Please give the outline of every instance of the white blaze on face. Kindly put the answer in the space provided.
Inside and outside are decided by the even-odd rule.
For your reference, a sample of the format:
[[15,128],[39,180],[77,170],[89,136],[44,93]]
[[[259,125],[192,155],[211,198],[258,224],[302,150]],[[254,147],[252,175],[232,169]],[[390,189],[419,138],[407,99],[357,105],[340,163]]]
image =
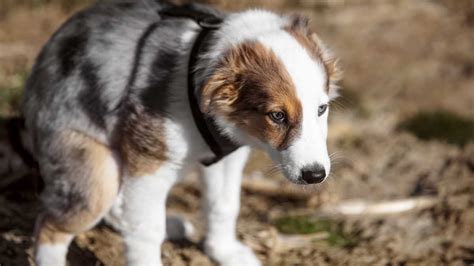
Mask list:
[[300,177],[302,168],[318,165],[323,166],[328,176],[330,169],[330,162],[328,154],[326,141],[327,137],[327,111],[322,115],[318,117],[318,106],[329,103],[329,97],[326,92],[325,87],[327,77],[323,65],[315,61],[310,55],[291,35],[284,31],[280,31],[272,34],[262,36],[257,40],[271,49],[283,63],[291,77],[296,89],[296,93],[302,105],[302,117],[300,133],[286,150],[281,152],[275,151],[270,152],[273,157],[282,163],[284,171],[292,180],[296,180]]

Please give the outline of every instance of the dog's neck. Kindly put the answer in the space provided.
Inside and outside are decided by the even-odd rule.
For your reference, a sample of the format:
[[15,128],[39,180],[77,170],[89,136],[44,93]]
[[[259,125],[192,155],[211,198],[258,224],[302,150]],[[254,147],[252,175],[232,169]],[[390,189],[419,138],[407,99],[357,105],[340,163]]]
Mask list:
[[188,89],[188,96],[190,108],[192,113],[193,119],[199,132],[209,148],[213,152],[213,157],[204,159],[200,162],[204,165],[208,166],[217,162],[240,147],[240,145],[230,139],[229,136],[224,135],[214,119],[210,114],[202,113],[199,105],[200,101],[200,89],[204,80],[198,81],[197,77],[200,77],[202,73],[198,67],[204,54],[207,54],[213,44],[211,36],[223,25],[224,17],[197,9],[192,5],[179,7],[175,6],[161,11],[161,15],[175,17],[182,17],[194,20],[200,27],[200,31],[194,41],[189,58],[187,79]]
[[[248,41],[255,40],[264,33],[281,29],[286,21],[282,17],[270,12],[261,10],[252,10],[233,14],[222,19],[222,21],[212,16],[204,23],[198,22],[202,29],[195,41],[189,68],[193,72],[192,79],[188,80],[189,84],[193,84],[194,94],[191,99],[197,101],[191,104],[191,108],[196,108],[193,111],[198,128],[209,146],[216,156],[203,164],[211,164],[219,160],[235,150],[244,143],[235,137],[232,131],[239,131],[234,126],[223,122],[219,117],[213,117],[214,113],[204,114],[200,113],[198,104],[202,102],[200,98],[203,85],[215,70],[219,61],[228,50],[236,44]],[[203,124],[207,125],[207,129],[203,128]]]
[[257,40],[259,36],[265,33],[281,29],[286,22],[285,18],[270,12],[261,10],[252,10],[239,13],[235,13],[228,16],[218,15],[201,10],[192,5],[180,7],[173,7],[162,11],[161,14],[167,16],[189,18],[196,22],[200,27],[199,32],[193,43],[188,69],[188,90],[189,102],[193,116],[194,121],[201,135],[214,155],[214,156],[201,162],[205,165],[209,165],[218,161],[241,146],[243,142],[235,137],[234,131],[238,131],[233,125],[225,124],[211,112],[206,114],[202,113],[199,105],[201,102],[202,89],[207,80],[216,70],[219,61],[229,49],[238,44],[247,41]]

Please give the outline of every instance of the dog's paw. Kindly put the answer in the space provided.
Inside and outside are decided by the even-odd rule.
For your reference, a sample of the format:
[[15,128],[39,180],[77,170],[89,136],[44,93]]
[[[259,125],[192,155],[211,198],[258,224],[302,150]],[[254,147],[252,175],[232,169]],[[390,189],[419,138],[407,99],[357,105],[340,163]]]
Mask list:
[[262,264],[251,249],[240,242],[234,241],[229,243],[219,242],[208,243],[207,241],[204,245],[204,248],[207,255],[208,255],[220,265],[223,266],[259,266]]
[[190,239],[194,233],[195,231],[194,226],[187,220],[183,217],[175,215],[170,215],[166,217],[166,231],[167,237],[169,240],[173,240],[177,241],[179,240]]

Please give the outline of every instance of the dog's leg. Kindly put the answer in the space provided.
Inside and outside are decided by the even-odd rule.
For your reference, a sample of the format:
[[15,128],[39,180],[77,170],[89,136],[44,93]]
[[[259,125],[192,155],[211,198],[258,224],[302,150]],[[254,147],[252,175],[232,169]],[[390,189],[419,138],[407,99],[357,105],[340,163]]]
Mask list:
[[124,224],[122,229],[125,243],[127,261],[127,265],[161,265],[161,245],[165,238],[166,234],[166,213],[165,206],[167,194],[178,178],[178,171],[172,166],[165,163],[152,175],[136,176],[127,177],[124,181],[123,196],[123,212],[122,217]]
[[68,247],[74,236],[74,233],[65,232],[55,226],[55,222],[47,218],[47,214],[43,213],[36,219],[35,233],[36,237],[35,258],[36,265],[40,266],[55,265],[61,266],[66,265],[66,258]]
[[45,189],[41,195],[45,206],[45,211],[37,220],[35,236],[36,234],[35,259],[38,266],[65,265],[68,247],[75,234],[89,229],[96,224],[109,209],[118,192],[120,171],[118,162],[109,148],[78,132],[66,132],[51,144],[48,156],[42,159],[42,172],[45,176]]
[[249,148],[242,147],[219,162],[209,167],[202,167],[202,174],[205,192],[204,195],[204,208],[207,230],[204,246],[207,254],[221,265],[261,265],[251,249],[247,247],[237,240],[236,233],[236,223],[240,207],[240,196],[242,173],[244,166],[249,153]]

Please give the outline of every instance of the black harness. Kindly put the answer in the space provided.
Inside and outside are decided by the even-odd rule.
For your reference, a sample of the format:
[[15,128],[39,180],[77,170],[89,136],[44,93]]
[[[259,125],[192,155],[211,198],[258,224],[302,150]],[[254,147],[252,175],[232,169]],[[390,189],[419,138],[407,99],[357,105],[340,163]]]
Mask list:
[[195,77],[196,71],[196,66],[200,55],[209,48],[209,37],[215,30],[219,29],[223,21],[221,17],[205,11],[197,9],[189,5],[183,6],[173,6],[163,9],[158,13],[162,16],[191,19],[193,20],[202,28],[193,45],[189,59],[187,80],[188,86],[188,98],[194,121],[202,137],[214,154],[213,158],[206,159],[200,162],[207,167],[217,162],[240,147],[241,146],[233,142],[219,131],[214,119],[208,115],[201,112],[198,99],[196,93],[200,90],[195,87],[196,83]]

